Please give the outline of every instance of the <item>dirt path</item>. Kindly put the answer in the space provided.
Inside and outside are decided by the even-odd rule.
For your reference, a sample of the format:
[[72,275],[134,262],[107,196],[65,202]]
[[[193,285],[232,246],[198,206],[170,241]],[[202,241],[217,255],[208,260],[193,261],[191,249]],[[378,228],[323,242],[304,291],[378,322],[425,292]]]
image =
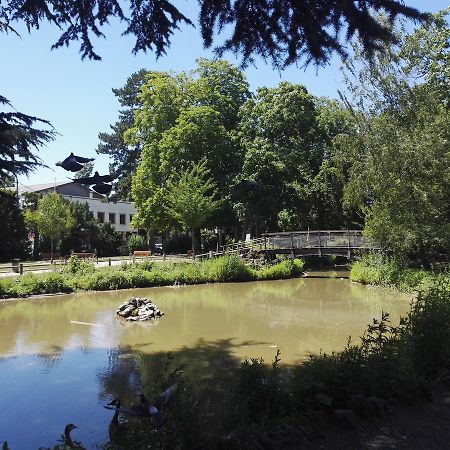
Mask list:
[[334,450],[365,449],[396,449],[433,450],[450,449],[450,392],[439,394],[432,402],[416,404],[409,406],[395,407],[391,413],[387,413],[382,417],[369,421],[360,421],[355,430],[344,430],[334,426],[327,430],[324,430],[323,435],[301,447],[305,449],[330,449]]

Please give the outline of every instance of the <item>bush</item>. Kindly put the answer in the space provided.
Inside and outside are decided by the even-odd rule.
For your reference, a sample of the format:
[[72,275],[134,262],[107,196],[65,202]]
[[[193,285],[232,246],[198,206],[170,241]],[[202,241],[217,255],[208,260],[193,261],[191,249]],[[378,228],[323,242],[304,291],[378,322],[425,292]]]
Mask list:
[[246,266],[242,259],[235,255],[227,255],[222,257],[208,260],[202,263],[203,265],[203,269],[207,279],[214,282],[246,281],[254,280],[256,277],[253,270]]
[[145,237],[138,234],[131,234],[128,239],[127,244],[129,248],[129,250],[131,254],[135,251],[142,250],[146,250],[148,249],[148,245],[147,240]]
[[72,275],[80,275],[88,273],[92,273],[95,269],[95,265],[91,262],[80,258],[73,254],[72,254],[67,261],[67,266],[63,269],[63,273],[66,273]]
[[420,288],[431,284],[436,275],[423,269],[414,269],[408,268],[406,262],[402,260],[391,258],[378,254],[368,254],[352,265],[350,276],[351,280],[366,284],[389,286],[393,286],[405,291],[419,290]]
[[18,285],[17,280],[14,278],[7,277],[4,277],[0,278],[0,298],[4,298],[17,297],[18,295],[18,288],[17,290]]
[[298,259],[292,260],[285,260],[280,262],[273,266],[257,271],[256,274],[258,280],[265,280],[286,279],[299,276],[301,276],[304,265],[303,261]]
[[73,291],[73,288],[70,284],[70,279],[62,274],[53,272],[44,275],[40,281],[39,288],[41,289],[41,293],[49,294],[56,293],[68,293]]

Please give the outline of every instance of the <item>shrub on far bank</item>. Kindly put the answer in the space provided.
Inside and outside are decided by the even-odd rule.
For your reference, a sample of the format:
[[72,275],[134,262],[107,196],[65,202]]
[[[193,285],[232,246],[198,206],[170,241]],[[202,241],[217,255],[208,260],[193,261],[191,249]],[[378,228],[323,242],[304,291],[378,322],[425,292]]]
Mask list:
[[413,269],[408,267],[406,262],[402,260],[391,258],[378,254],[367,254],[353,264],[351,269],[350,276],[351,280],[364,284],[380,285],[385,286],[393,286],[406,291],[417,290],[431,283],[435,275],[432,273],[423,269]]
[[258,280],[267,280],[286,279],[300,276],[302,273],[304,265],[303,261],[299,259],[294,259],[292,260],[284,260],[276,264],[267,268],[261,269],[255,272],[256,276]]

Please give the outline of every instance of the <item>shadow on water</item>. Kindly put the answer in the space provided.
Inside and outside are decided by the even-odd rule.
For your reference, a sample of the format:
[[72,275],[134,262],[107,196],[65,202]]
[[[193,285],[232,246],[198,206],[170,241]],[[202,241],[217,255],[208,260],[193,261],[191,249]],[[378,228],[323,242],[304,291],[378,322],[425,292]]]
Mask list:
[[[150,398],[156,397],[170,380],[170,372],[174,369],[184,367],[183,371],[178,374],[177,380],[181,380],[179,395],[187,399],[182,390],[188,390],[190,395],[195,395],[198,408],[208,408],[212,405],[224,404],[235,382],[236,371],[243,361],[236,357],[233,350],[244,345],[250,346],[261,343],[230,338],[217,341],[199,340],[195,346],[186,346],[170,353],[168,366],[168,353],[158,352],[153,354],[143,353],[133,346],[123,346],[113,349],[91,349],[87,353],[81,349],[63,350],[57,347],[45,353],[0,359],[3,383],[0,388],[3,408],[0,412],[0,442],[6,440],[12,449],[32,449],[42,447],[52,447],[62,433],[66,424],[73,423],[79,427],[72,432],[72,437],[88,448],[108,442],[108,426],[113,414],[102,406],[117,397],[126,405],[138,402],[137,393],[143,392]],[[169,405],[168,414],[174,414],[173,409],[180,409],[182,405],[174,398],[174,406]],[[168,439],[172,431],[164,431],[164,440]],[[148,424],[139,420],[138,426]],[[20,428],[16,423],[20,417]]]

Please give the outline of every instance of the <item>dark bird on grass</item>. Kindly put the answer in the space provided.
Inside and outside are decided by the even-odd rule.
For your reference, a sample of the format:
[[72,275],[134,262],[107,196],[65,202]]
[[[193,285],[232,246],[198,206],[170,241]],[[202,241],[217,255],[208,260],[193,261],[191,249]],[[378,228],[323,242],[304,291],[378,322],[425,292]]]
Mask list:
[[74,155],[72,152],[68,157],[61,162],[57,162],[56,165],[61,167],[66,170],[72,172],[76,172],[82,169],[86,163],[93,161],[94,161],[94,158],[86,158]]
[[149,411],[151,418],[152,423],[157,427],[161,427],[164,423],[166,419],[164,415],[160,413],[161,409],[167,405],[170,400],[177,389],[177,384],[175,383],[163,392],[155,399],[150,403],[147,399],[143,393],[139,394],[141,405]]
[[244,180],[232,187],[233,192],[252,191],[256,191],[260,190],[261,186],[259,183],[254,180],[248,179],[250,180]]
[[104,195],[106,195],[110,193],[112,189],[112,186],[109,184],[103,183],[99,183],[92,186],[92,188],[93,190],[98,193]]
[[139,394],[140,401],[140,405],[133,405],[126,407],[121,406],[120,402],[117,398],[104,407],[111,410],[115,409],[116,413],[136,417],[149,417],[153,425],[160,427],[165,423],[166,417],[159,412],[170,400],[177,388],[177,384],[174,384],[167,389],[159,396],[150,403],[143,393]]
[[119,414],[121,405],[120,400],[116,399],[111,402],[107,405],[115,406],[115,411],[111,421],[109,425],[109,438],[111,443],[118,444],[122,443],[125,439],[127,430],[124,424],[119,422]]
[[103,407],[110,410],[115,410],[115,416],[119,414],[135,417],[145,417],[150,415],[148,409],[143,407],[142,404],[136,405],[131,405],[127,407],[121,405],[120,399],[115,399]]
[[81,184],[90,185],[94,185],[103,183],[107,183],[111,182],[116,179],[119,175],[117,172],[115,172],[111,174],[104,175],[100,175],[96,170],[94,174],[95,175],[88,177],[81,177],[73,180],[76,182]]

